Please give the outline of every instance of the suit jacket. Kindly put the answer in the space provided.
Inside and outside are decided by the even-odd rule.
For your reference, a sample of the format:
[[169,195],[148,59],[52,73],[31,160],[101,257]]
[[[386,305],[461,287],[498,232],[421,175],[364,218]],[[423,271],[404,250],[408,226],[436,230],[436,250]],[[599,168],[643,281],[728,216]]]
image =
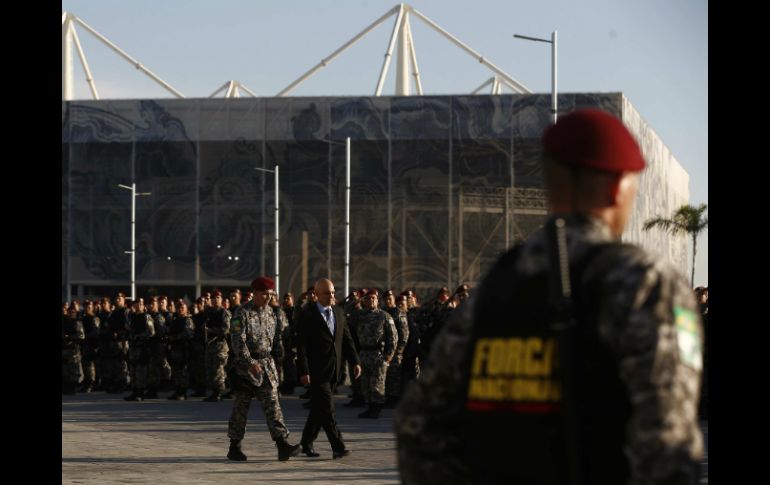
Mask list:
[[310,374],[312,384],[325,382],[336,383],[343,357],[350,363],[354,365],[360,364],[360,359],[355,349],[345,315],[344,310],[337,305],[331,306],[336,322],[335,333],[333,337],[327,325],[316,304],[312,303],[301,311],[298,320],[297,365],[299,376]]

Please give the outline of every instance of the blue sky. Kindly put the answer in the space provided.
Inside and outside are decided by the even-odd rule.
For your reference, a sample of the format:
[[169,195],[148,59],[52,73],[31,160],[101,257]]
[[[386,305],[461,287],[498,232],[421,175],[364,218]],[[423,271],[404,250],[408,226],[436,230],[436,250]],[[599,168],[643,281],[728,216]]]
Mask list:
[[[623,92],[690,174],[690,204],[708,203],[708,2],[704,0],[542,0],[526,2],[507,0],[414,0],[409,4],[535,92],[550,92],[550,44],[514,39],[513,33],[549,39],[551,31],[558,30],[558,92]],[[368,0],[303,1],[293,0],[152,0],[63,0],[62,9],[74,14],[146,66],[187,97],[206,97],[233,78],[261,96],[273,96],[391,8],[396,2]],[[341,56],[293,91],[292,95],[373,95],[395,18],[387,20]],[[414,17],[411,24],[423,89],[426,94],[468,94],[492,75],[482,65]],[[82,29],[77,29],[101,98],[170,97],[168,93]],[[695,285],[708,285],[708,232],[699,238]],[[91,99],[78,60],[75,64],[75,98]],[[393,62],[382,94],[394,93],[395,66]]]

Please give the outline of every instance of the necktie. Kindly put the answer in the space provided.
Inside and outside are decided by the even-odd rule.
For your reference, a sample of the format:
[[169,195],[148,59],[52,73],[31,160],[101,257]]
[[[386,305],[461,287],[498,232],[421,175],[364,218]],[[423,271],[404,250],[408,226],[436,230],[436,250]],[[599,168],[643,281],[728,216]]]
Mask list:
[[325,310],[326,319],[328,328],[329,328],[331,334],[334,335],[334,323],[332,319],[331,311],[330,307]]

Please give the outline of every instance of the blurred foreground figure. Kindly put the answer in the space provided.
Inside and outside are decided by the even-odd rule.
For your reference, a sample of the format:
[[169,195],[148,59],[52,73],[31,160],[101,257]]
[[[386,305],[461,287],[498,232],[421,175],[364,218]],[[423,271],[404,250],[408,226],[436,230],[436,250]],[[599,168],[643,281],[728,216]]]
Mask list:
[[703,442],[696,418],[702,363],[702,328],[688,281],[671,267],[636,246],[618,242],[630,216],[644,159],[633,137],[617,118],[597,110],[580,110],[560,118],[543,136],[545,182],[552,214],[542,229],[501,257],[472,296],[455,311],[433,343],[429,363],[420,378],[408,387],[396,412],[399,468],[404,484],[508,483],[525,484],[675,484],[696,483]]

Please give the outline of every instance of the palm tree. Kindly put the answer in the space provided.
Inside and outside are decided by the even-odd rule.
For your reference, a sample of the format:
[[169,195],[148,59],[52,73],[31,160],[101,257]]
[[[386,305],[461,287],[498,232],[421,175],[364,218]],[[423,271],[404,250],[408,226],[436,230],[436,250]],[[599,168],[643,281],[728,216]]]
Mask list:
[[694,286],[694,281],[695,261],[698,235],[708,226],[708,218],[704,217],[704,213],[707,209],[707,204],[700,204],[697,208],[688,204],[684,204],[676,210],[671,218],[666,218],[657,216],[647,220],[643,226],[643,230],[646,231],[654,227],[659,227],[665,231],[673,235],[684,234],[688,234],[692,236],[693,250],[692,263],[691,286]]

